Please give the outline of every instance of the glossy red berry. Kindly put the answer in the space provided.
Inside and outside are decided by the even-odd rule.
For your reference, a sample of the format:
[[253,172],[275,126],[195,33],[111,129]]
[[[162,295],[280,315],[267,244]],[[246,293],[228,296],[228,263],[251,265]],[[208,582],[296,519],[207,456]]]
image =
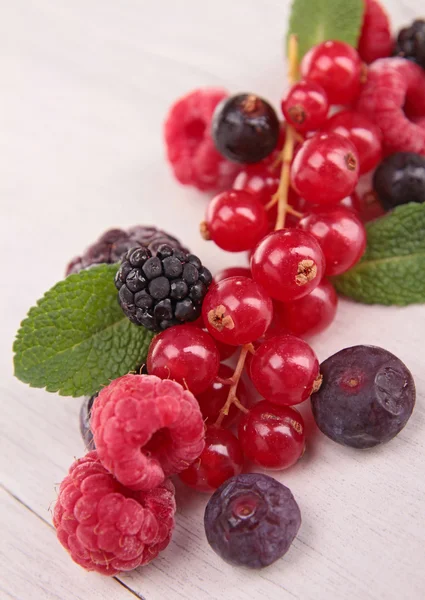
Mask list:
[[369,190],[361,196],[359,200],[359,215],[362,222],[366,223],[379,217],[384,215],[386,211],[382,206],[376,193],[373,190]]
[[298,229],[284,229],[270,234],[260,242],[253,254],[251,260],[251,269],[253,277],[266,291],[272,298],[285,302],[291,301],[306,295],[318,285],[324,274],[325,262],[322,250],[314,237]]
[[269,339],[259,346],[251,360],[249,373],[252,381],[258,392],[268,401],[280,405],[295,405],[307,399],[318,384],[319,370],[319,362],[312,348],[303,340],[291,335],[280,335]]
[[328,280],[323,279],[315,289],[309,294],[299,299],[289,303],[274,302],[274,317],[271,329],[275,334],[287,333],[301,337],[315,335],[326,329],[332,322],[336,314],[338,299],[335,289]]
[[360,209],[361,207],[360,203],[360,199],[357,193],[353,191],[353,193],[346,197],[342,200],[340,201],[339,205],[344,206],[344,207],[357,213],[360,213]]
[[222,249],[231,252],[236,252],[248,250],[254,247],[266,234],[268,230],[268,220],[265,208],[252,194],[239,190],[230,190],[222,193],[212,199],[207,209],[205,222],[201,224],[201,232],[207,239],[211,239]]
[[[207,426],[213,425],[216,421],[222,408],[225,404],[229,393],[229,385],[222,383],[222,380],[229,379],[233,374],[233,369],[226,365],[220,364],[218,375],[206,391],[196,396],[205,422]],[[238,383],[237,392],[237,397],[239,401],[243,406],[248,407],[251,402],[251,396],[242,378]],[[224,417],[221,426],[225,428],[229,428],[238,420],[242,413],[233,403],[229,410],[228,415]]]
[[343,207],[335,207],[329,209],[311,213],[303,217],[299,223],[299,227],[306,232],[310,233],[319,243],[324,253],[326,264],[325,274],[329,276],[341,274],[349,269],[359,261],[366,248],[366,232],[364,226],[358,217],[351,211]]
[[266,291],[258,283],[248,278],[239,276],[226,279],[215,285],[211,286],[203,302],[202,311],[205,324],[208,330],[215,339],[231,345],[240,345],[252,342],[263,336],[271,323],[273,312],[272,302]]
[[311,203],[327,205],[336,204],[354,191],[359,179],[359,162],[357,152],[352,142],[334,133],[325,133],[316,135],[304,142],[294,158],[291,169],[291,183],[302,198]]
[[382,159],[382,134],[379,128],[374,124],[364,115],[354,111],[347,110],[336,114],[327,121],[322,128],[322,131],[329,133],[335,133],[351,141],[357,150],[359,161],[359,174],[367,173],[378,166]]
[[233,189],[246,191],[252,194],[264,205],[270,201],[271,197],[277,190],[279,185],[280,175],[279,166],[274,167],[270,164],[262,162],[260,163],[246,166],[236,177],[233,184]]
[[304,57],[300,66],[302,77],[309,81],[313,81],[322,86],[326,93],[330,104],[337,105],[348,105],[353,103],[359,95],[361,86],[363,73],[362,62],[356,50],[350,45],[340,41],[327,41],[314,46]]
[[317,83],[313,81],[300,81],[293,85],[286,96],[282,101],[281,108],[287,122],[300,132],[307,132],[316,130],[324,123],[329,109],[329,104],[325,90]]
[[278,470],[288,468],[295,464],[304,453],[305,443],[304,423],[301,414],[295,409],[288,406],[277,406],[266,401],[261,401],[253,407],[241,419],[238,432],[239,439],[244,455],[254,463],[265,468]]
[[230,431],[219,428],[211,427],[206,430],[205,437],[205,447],[199,458],[186,469],[179,474],[180,479],[187,485],[201,492],[213,492],[225,481],[231,477],[242,472],[244,459],[240,444],[238,440]]
[[242,267],[236,266],[238,267],[229,267],[220,271],[214,275],[213,282],[217,283],[221,281],[230,277],[238,276],[242,276],[246,277],[251,278],[251,272],[249,267]]
[[150,346],[147,361],[148,373],[164,379],[172,379],[186,387],[195,395],[207,389],[217,375],[220,362],[220,356],[214,341],[210,335],[199,328],[192,325],[182,325],[169,328],[155,337]]
[[[251,165],[247,165],[236,177],[233,184],[233,188],[237,190],[242,190],[253,194],[263,206],[267,205],[278,188],[280,179],[280,166],[276,161],[276,156],[273,163],[263,161],[257,164]],[[267,210],[269,227],[274,227],[277,216],[277,205]]]

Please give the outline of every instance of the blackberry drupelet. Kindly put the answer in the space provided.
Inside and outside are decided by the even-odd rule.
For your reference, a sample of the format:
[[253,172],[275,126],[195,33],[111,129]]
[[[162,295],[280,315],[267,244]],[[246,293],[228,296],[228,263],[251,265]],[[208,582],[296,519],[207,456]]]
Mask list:
[[202,302],[212,281],[212,276],[209,270],[203,266],[198,257],[165,244],[158,248],[155,256],[148,247],[136,247],[129,250],[123,259],[115,279],[116,286],[119,291],[119,302],[126,316],[134,323],[154,331],[161,331],[175,325],[196,320],[200,316]]
[[111,229],[106,231],[98,240],[88,247],[82,255],[75,258],[68,265],[66,271],[66,276],[78,272],[95,264],[99,264],[103,263],[112,264],[120,261],[128,250],[137,246],[146,246],[154,254],[161,245],[166,244],[184,251],[189,252],[182,245],[179,240],[165,232],[154,227],[138,225],[125,230],[121,229]]
[[423,68],[425,68],[425,20],[421,19],[419,20],[415,20],[410,27],[402,28],[398,34],[395,49],[395,55],[400,56],[413,61],[420,65]]

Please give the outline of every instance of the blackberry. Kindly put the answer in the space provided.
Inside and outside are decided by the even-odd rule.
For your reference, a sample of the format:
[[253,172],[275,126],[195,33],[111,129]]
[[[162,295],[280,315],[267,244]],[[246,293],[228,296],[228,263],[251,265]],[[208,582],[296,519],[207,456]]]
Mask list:
[[261,98],[253,94],[239,94],[223,100],[217,107],[214,114],[212,124],[212,136],[217,149],[224,157],[232,161],[242,163],[256,163],[268,156],[277,146],[279,138],[280,127],[278,118],[272,106]]
[[379,347],[359,345],[342,350],[330,357],[322,363],[320,368],[323,380],[320,390],[311,396],[312,412],[317,425],[324,434],[337,443],[359,449],[370,448],[389,441],[397,435],[406,424],[414,408],[416,394],[414,381],[410,372],[401,360],[389,352]]
[[90,428],[90,420],[93,403],[98,394],[98,392],[92,396],[86,398],[81,406],[80,413],[80,432],[86,448],[89,451],[94,450],[95,446],[92,432]]
[[205,530],[208,542],[216,553],[226,561],[236,565],[254,568],[262,568],[271,564],[287,552],[299,529],[301,522],[300,510],[290,490],[272,477],[257,473],[249,473],[235,476],[229,479],[218,488],[207,504],[204,517]]
[[138,225],[125,230],[121,229],[111,229],[106,231],[98,240],[88,247],[82,255],[75,258],[68,264],[66,271],[66,276],[78,272],[95,264],[99,264],[103,263],[112,264],[120,261],[128,250],[136,246],[147,246],[154,256],[160,245],[166,244],[184,251],[189,252],[182,245],[179,240],[167,233],[154,227]]
[[136,247],[128,250],[117,273],[115,280],[116,287],[119,291],[119,302],[124,313],[133,323],[154,331],[160,331],[175,325],[196,320],[200,316],[202,303],[212,279],[210,271],[204,267],[198,257],[165,244],[158,248],[155,256],[148,247]]
[[415,62],[425,69],[425,20],[421,19],[422,20],[415,20],[410,27],[402,28],[398,34],[394,54],[400,56]]
[[374,189],[382,206],[385,210],[389,210],[397,206],[411,202],[421,203],[425,202],[425,157],[415,153],[405,152],[398,152],[387,157],[380,165],[374,173],[373,182]]

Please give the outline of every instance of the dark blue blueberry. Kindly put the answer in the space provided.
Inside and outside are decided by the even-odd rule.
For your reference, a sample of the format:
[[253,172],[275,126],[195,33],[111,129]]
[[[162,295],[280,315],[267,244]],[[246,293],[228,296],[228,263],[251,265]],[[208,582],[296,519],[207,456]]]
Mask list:
[[374,173],[373,182],[374,189],[380,202],[385,210],[389,210],[399,205],[412,202],[421,203],[425,202],[425,157],[418,154],[407,152],[398,152],[387,157],[379,166]]
[[90,427],[90,423],[91,411],[93,403],[98,394],[86,398],[81,406],[79,418],[80,424],[80,430],[85,446],[87,450],[93,450],[95,446],[92,433]]
[[277,146],[280,128],[279,120],[272,106],[263,99],[253,94],[239,94],[223,100],[217,107],[213,116],[212,129],[212,136],[217,150],[229,160],[242,163],[255,163],[267,157]]
[[273,478],[262,474],[250,473],[232,477],[219,487],[210,499],[205,510],[204,521],[205,530],[208,542],[216,553],[227,562],[240,566],[255,568],[265,567],[273,563],[287,552],[299,529],[301,522],[300,510],[290,490]]
[[378,347],[359,345],[342,350],[325,360],[320,367],[323,380],[320,390],[311,396],[311,401],[314,418],[320,430],[331,439],[341,444],[356,448],[369,448],[388,441],[395,437],[405,426],[414,408],[416,392],[413,377],[402,361],[388,351]]

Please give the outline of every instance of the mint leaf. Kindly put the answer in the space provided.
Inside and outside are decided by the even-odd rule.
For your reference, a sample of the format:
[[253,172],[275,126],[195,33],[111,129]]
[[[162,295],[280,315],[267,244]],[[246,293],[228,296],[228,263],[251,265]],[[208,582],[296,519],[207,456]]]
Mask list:
[[299,53],[300,60],[312,46],[327,40],[337,40],[345,42],[356,47],[360,35],[364,10],[364,0],[294,0],[291,10],[288,35],[294,34],[298,35]]
[[14,344],[14,364],[16,377],[33,387],[44,388],[48,391],[70,396],[91,395],[115,378],[134,370],[144,361],[152,335],[148,330],[132,324],[124,315],[118,303],[114,279],[118,266],[102,264],[69,276],[48,291],[35,307],[31,308],[26,319],[22,322]]
[[339,292],[356,300],[368,304],[403,305],[425,302],[425,204],[410,203],[398,207],[387,215],[367,224],[367,250],[360,262],[351,270],[333,280]]

